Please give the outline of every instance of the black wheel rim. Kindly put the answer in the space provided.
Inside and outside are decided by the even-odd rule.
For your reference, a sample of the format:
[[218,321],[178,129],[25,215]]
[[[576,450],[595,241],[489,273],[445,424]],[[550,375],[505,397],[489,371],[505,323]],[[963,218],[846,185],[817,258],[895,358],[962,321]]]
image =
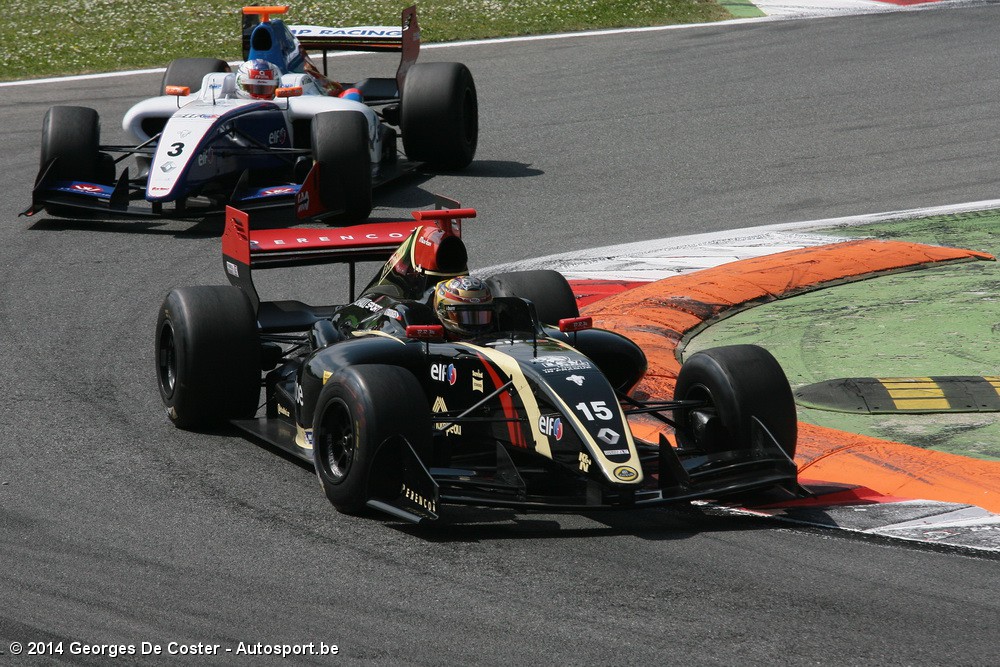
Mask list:
[[355,451],[355,437],[351,415],[346,403],[339,399],[335,399],[328,404],[324,412],[320,425],[321,431],[319,439],[320,452],[320,461],[333,484],[344,480],[347,476],[353,463]]
[[159,384],[165,396],[169,397],[173,395],[177,379],[177,359],[175,341],[173,330],[169,322],[164,322],[161,328],[157,353],[157,360]]
[[720,418],[711,391],[703,385],[698,384],[690,387],[682,398],[686,400],[693,400],[704,401],[706,405],[686,412],[683,421],[684,430],[678,432],[678,439],[682,447],[695,449],[712,448],[713,440],[709,435],[712,423],[717,423]]

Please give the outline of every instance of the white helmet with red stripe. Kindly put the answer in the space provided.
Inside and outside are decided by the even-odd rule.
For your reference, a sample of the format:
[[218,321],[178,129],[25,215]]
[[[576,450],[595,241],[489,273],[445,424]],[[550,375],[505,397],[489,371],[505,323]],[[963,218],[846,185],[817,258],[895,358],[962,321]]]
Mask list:
[[243,97],[255,99],[273,99],[280,82],[280,71],[277,66],[262,58],[245,61],[239,66],[236,77],[236,89],[238,94]]

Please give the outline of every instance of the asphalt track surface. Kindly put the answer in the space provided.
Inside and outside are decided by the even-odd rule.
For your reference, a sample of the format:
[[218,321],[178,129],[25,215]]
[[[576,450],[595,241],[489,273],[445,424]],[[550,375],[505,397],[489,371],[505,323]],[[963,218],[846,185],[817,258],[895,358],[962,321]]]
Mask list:
[[[1000,579],[996,560],[787,527],[698,509],[574,516],[458,509],[445,524],[419,530],[332,512],[310,470],[231,434],[177,432],[163,417],[152,369],[152,338],[157,306],[171,286],[222,283],[216,225],[80,224],[14,217],[25,204],[36,168],[40,118],[51,104],[86,103],[100,109],[107,142],[123,140],[116,128],[122,111],[157,87],[158,74],[7,89],[1,99],[5,161],[0,190],[7,223],[0,228],[0,424],[3,450],[0,471],[0,651],[12,642],[183,643],[333,643],[345,664],[928,664],[977,665],[995,661]],[[482,218],[466,227],[474,266],[606,244],[773,223],[996,198],[1000,45],[995,34],[1000,7],[985,7],[428,50],[426,60],[461,59],[475,72],[484,116],[479,161],[465,174],[412,179],[382,194],[383,215],[429,205],[431,192],[447,193],[480,210]],[[335,272],[322,278],[279,275],[273,285],[315,301],[339,299]],[[367,72],[364,58],[339,60],[345,79]],[[2,657],[12,664],[46,662]],[[215,662],[239,663],[225,652]]]

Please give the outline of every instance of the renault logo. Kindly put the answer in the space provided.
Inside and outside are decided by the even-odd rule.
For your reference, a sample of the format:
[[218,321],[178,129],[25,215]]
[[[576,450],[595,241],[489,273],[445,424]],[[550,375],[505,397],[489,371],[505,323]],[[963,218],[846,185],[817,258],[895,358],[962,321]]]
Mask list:
[[616,431],[606,427],[601,429],[597,435],[597,438],[609,445],[614,445],[618,443],[620,436]]

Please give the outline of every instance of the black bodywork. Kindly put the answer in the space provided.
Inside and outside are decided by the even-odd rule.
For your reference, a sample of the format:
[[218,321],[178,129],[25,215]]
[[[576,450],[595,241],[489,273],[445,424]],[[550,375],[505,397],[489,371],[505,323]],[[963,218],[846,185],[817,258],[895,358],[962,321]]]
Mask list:
[[[692,371],[686,394],[669,401],[641,402],[628,396],[647,368],[644,354],[633,342],[613,332],[592,328],[584,317],[542,322],[531,299],[502,294],[495,299],[494,330],[470,340],[446,340],[430,303],[434,285],[444,274],[465,273],[464,251],[443,261],[437,276],[421,272],[411,260],[420,236],[419,227],[397,248],[370,248],[352,253],[349,261],[391,256],[373,280],[348,304],[316,308],[297,302],[260,302],[250,276],[251,268],[330,261],[331,256],[304,239],[296,250],[267,256],[248,228],[230,215],[224,242],[225,265],[230,281],[244,293],[255,320],[254,341],[260,348],[263,413],[231,419],[240,428],[315,465],[329,497],[339,509],[375,508],[412,522],[437,518],[441,503],[453,503],[566,510],[637,507],[702,498],[717,498],[778,487],[796,491],[794,407],[783,374],[751,389],[775,395],[752,397],[714,370]],[[387,367],[404,379],[405,398],[385,396],[410,423],[388,428],[378,424],[374,451],[360,457],[367,414],[353,414],[352,400],[330,399],[338,384],[365,387],[355,376],[376,377]],[[628,420],[643,414],[677,431],[676,441],[645,442],[633,437]],[[330,404],[353,415],[343,419],[349,453],[330,454]],[[460,213],[445,211],[436,219],[417,222],[454,232]],[[353,473],[356,499],[330,489]],[[725,413],[734,402],[754,405],[736,421]],[[158,344],[163,389],[163,319]],[[723,375],[736,371],[722,356]]]

